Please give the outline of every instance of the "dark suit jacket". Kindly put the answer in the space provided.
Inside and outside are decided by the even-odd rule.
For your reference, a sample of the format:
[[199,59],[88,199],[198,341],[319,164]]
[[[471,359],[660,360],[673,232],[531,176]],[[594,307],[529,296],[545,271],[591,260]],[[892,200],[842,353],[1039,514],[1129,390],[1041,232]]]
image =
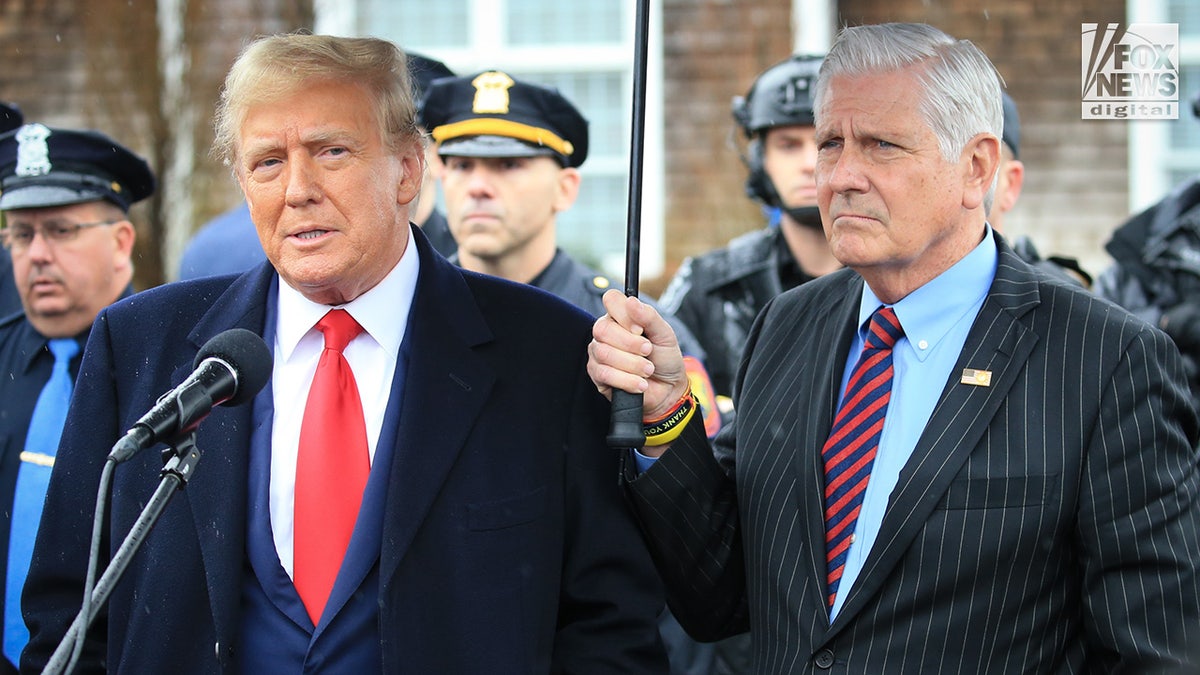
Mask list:
[[[829,432],[864,281],[850,269],[823,277],[778,297],[757,320],[739,379],[738,420],[718,438],[716,459],[699,430],[690,428],[647,473],[631,481],[631,492],[677,617],[696,637],[714,639],[751,627],[756,673],[959,673],[1200,672],[1195,652],[1200,636],[1197,424],[1177,350],[1164,334],[1105,301],[1041,276],[999,241],[999,269],[953,373],[891,496],[878,539],[832,627],[826,610],[822,446]],[[990,387],[959,383],[962,368],[991,370]]]
[[[387,495],[379,560],[381,673],[595,673],[662,672],[667,666],[654,621],[662,605],[661,587],[616,483],[617,456],[603,444],[609,407],[587,378],[584,367],[592,319],[558,299],[531,288],[461,271],[436,254],[414,228],[422,264],[408,332],[411,352]],[[190,371],[195,354],[209,338],[234,326],[262,332],[267,295],[275,274],[266,264],[243,275],[168,285],[135,296],[102,312],[93,329],[51,485],[24,603],[32,637],[21,664],[27,673],[41,669],[79,608],[96,490],[102,463],[115,439]],[[196,444],[205,454],[192,480],[171,502],[93,629],[85,669],[130,673],[212,673],[230,670],[236,662],[240,583],[246,562],[247,472],[252,406],[218,407],[199,427]],[[117,467],[104,553],[111,556],[158,483],[161,460],[152,449]]]

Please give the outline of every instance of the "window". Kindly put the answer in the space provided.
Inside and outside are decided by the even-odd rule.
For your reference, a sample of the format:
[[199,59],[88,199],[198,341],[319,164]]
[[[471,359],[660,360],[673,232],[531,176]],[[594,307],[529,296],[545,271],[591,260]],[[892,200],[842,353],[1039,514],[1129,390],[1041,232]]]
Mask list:
[[1200,174],[1200,120],[1192,111],[1192,101],[1200,92],[1200,5],[1191,0],[1128,0],[1127,15],[1129,22],[1162,23],[1178,23],[1179,35],[1179,99],[1180,107],[1178,119],[1165,121],[1129,121],[1130,212],[1138,212],[1157,201],[1175,185],[1189,177]]
[[[316,2],[317,32],[348,35],[370,35],[391,40],[405,48],[442,60],[455,72],[463,75],[495,67],[515,76],[558,88],[589,120],[589,157],[581,168],[583,179],[580,195],[573,208],[558,217],[558,244],[582,261],[608,274],[619,287],[624,277],[628,199],[628,182],[636,3],[632,0],[597,2],[564,2],[556,0],[361,0],[353,3],[326,0]],[[655,92],[661,91],[660,63],[653,37],[647,75],[646,146],[643,153],[641,278],[660,275],[663,263],[662,206],[662,153],[660,144],[661,110]],[[659,22],[658,1],[651,2],[651,28]]]

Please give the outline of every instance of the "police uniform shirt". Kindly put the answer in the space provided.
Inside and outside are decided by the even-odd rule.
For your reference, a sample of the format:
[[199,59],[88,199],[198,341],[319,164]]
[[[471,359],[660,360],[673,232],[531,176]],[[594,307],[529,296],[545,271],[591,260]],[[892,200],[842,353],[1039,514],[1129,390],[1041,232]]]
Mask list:
[[[614,287],[608,278],[574,259],[559,248],[550,264],[528,284],[551,293],[579,307],[593,316],[598,317],[606,313],[602,298],[605,292]],[[665,314],[654,300],[642,299],[660,312],[675,332],[682,352],[685,356],[693,356],[700,364],[705,362],[706,354],[699,342],[685,325],[673,315]]]
[[[21,453],[24,447],[29,423],[39,394],[52,373],[54,358],[47,348],[47,338],[36,331],[23,314],[11,315],[0,324],[0,502],[3,514],[0,518],[0,560],[7,560],[12,506]],[[87,331],[76,338],[82,350],[71,362],[70,370],[73,381],[77,376],[87,335]],[[0,589],[5,582],[6,574],[5,565],[0,564]],[[0,593],[0,616],[3,615],[4,597]]]
[[594,316],[602,316],[606,311],[603,306],[602,297],[605,291],[612,287],[608,279],[575,260],[563,250],[558,249],[550,264],[528,284],[563,298]]
[[442,212],[435,208],[430,213],[425,222],[418,224],[434,249],[447,258],[453,255],[457,250],[457,244],[450,231],[446,217]]
[[791,251],[785,238],[781,232],[775,238],[777,267],[780,284],[783,290],[789,290],[815,278],[802,270]]

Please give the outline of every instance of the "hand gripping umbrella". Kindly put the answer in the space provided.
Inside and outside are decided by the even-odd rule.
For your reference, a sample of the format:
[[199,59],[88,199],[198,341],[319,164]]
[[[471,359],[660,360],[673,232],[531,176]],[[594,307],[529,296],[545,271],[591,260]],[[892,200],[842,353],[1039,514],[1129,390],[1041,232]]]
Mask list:
[[[639,283],[640,229],[643,151],[645,123],[649,0],[638,0],[635,33],[635,57],[633,75],[633,89],[626,256],[624,291],[626,296],[637,296]],[[642,421],[644,396],[614,389],[612,393],[612,406],[609,433],[606,440],[611,448],[641,448],[645,441]]]

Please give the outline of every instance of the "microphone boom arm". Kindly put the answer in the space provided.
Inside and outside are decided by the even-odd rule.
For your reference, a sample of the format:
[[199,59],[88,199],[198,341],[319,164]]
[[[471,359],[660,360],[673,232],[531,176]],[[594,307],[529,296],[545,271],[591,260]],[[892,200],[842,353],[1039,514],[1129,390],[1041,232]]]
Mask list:
[[[194,432],[189,432],[171,446],[173,452],[166,454],[170,457],[162,470],[160,484],[142,511],[92,590],[89,602],[85,603],[55,650],[43,671],[43,675],[66,673],[73,667],[72,652],[77,641],[81,641],[100,609],[106,601],[174,494],[184,488],[192,476],[202,454],[196,445]],[[98,513],[97,518],[104,517]]]

